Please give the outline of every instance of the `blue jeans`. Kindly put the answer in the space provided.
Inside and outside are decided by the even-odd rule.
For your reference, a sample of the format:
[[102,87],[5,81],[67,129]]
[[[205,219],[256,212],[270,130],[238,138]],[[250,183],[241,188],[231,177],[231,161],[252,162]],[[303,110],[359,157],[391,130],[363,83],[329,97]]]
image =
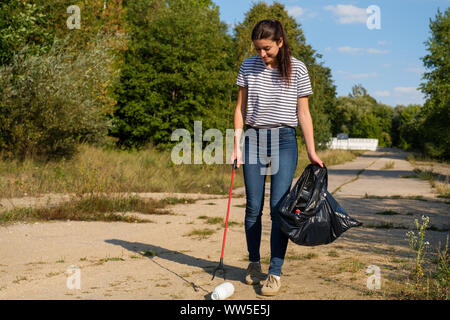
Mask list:
[[[282,233],[280,226],[279,206],[289,192],[296,169],[298,158],[298,149],[295,128],[287,127],[272,129],[258,129],[247,127],[244,145],[244,159],[243,169],[246,194],[245,231],[250,263],[260,261],[260,246],[262,230],[261,218],[264,204],[265,184],[266,175],[270,174],[271,178],[270,193],[270,214],[272,223],[270,241],[271,255],[269,273],[280,277],[288,242],[288,237]],[[266,167],[270,160],[270,170]],[[248,134],[253,129],[255,134]]]

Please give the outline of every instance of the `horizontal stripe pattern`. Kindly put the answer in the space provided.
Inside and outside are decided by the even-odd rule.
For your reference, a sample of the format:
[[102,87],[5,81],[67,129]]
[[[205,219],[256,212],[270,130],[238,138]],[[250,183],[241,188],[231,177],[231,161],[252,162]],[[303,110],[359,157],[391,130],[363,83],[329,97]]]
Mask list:
[[257,55],[246,59],[242,62],[237,78],[236,85],[248,88],[248,97],[245,123],[253,127],[262,128],[284,127],[287,126],[294,127],[298,126],[297,102],[297,98],[307,96],[313,94],[307,68],[303,62],[293,57],[292,58],[292,65],[291,84],[288,88],[282,81],[277,69],[268,68],[260,56]]

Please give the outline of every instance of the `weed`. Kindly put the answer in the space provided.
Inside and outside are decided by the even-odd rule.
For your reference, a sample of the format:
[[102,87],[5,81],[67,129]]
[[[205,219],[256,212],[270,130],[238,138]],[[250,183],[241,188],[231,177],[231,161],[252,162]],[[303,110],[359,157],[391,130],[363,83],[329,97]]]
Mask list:
[[215,233],[215,231],[207,228],[203,229],[196,229],[187,234],[186,236],[196,237],[199,239],[204,239]]
[[364,268],[364,265],[360,260],[352,258],[346,258],[338,263],[336,271],[337,273],[348,272],[355,273]]
[[156,252],[150,249],[145,251],[141,254],[144,256],[149,257],[155,257],[157,255]]
[[407,232],[407,236],[409,240],[409,244],[410,248],[416,252],[416,264],[415,268],[416,280],[417,282],[424,276],[422,266],[424,259],[426,250],[430,245],[428,241],[424,241],[426,229],[428,228],[430,219],[426,216],[422,216],[420,225],[418,220],[415,218],[415,223],[417,231],[417,234],[412,231]]
[[3,212],[0,216],[0,224],[5,224],[17,221],[49,221],[53,220],[92,221],[119,221],[132,223],[133,222],[152,222],[149,220],[136,218],[131,216],[123,215],[127,212],[137,212],[152,215],[168,215],[173,213],[167,210],[162,210],[165,205],[165,201],[158,201],[151,199],[145,200],[135,197],[123,197],[109,198],[105,196],[98,196],[92,195],[84,198],[76,198],[72,200],[53,207],[35,208],[17,208]]
[[408,227],[401,225],[395,225],[391,222],[383,222],[379,224],[366,224],[365,227],[367,228],[386,229],[403,229],[408,230]]
[[332,250],[328,252],[328,256],[333,257],[338,257],[341,255],[337,254],[339,253],[333,250]]
[[383,168],[382,169],[382,170],[389,169],[393,169],[395,165],[395,161],[391,160],[393,161],[390,161],[386,162]]
[[98,261],[102,264],[109,261],[126,261],[123,258],[119,257],[108,257],[101,259]]
[[390,210],[386,210],[388,211],[377,212],[374,214],[383,215],[397,215],[400,213]]
[[[201,219],[206,220],[207,225],[208,224],[219,224],[224,225],[225,222],[223,218],[221,217],[213,217],[203,216],[199,216],[198,219]],[[231,221],[228,221],[228,226],[239,225],[239,223]]]

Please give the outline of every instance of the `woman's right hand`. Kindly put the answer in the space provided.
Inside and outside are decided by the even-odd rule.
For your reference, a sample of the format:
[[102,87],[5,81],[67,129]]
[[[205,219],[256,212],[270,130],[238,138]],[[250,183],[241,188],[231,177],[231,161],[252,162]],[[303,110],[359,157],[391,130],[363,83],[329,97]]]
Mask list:
[[240,149],[235,147],[232,154],[231,158],[231,162],[234,163],[234,160],[237,159],[237,167],[239,168],[241,164],[244,164],[242,160],[242,153]]

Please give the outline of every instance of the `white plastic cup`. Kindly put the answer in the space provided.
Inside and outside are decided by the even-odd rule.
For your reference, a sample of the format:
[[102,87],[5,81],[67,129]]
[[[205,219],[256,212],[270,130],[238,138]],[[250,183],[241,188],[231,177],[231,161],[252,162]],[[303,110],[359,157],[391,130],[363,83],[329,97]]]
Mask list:
[[230,297],[234,292],[234,287],[232,283],[230,282],[224,282],[215,288],[211,295],[212,300],[224,300]]

